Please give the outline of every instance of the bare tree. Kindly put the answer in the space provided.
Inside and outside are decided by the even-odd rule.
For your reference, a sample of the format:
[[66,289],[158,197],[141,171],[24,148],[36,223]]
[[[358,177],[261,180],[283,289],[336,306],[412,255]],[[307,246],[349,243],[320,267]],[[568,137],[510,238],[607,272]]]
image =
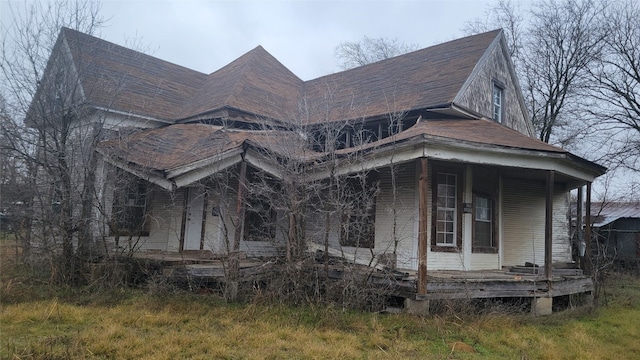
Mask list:
[[352,42],[341,42],[335,49],[335,55],[338,61],[338,65],[343,69],[348,69],[364,65],[382,60],[407,53],[418,49],[418,44],[407,44],[402,42],[396,38],[372,38],[365,36],[360,40]]
[[95,126],[82,123],[79,119],[85,118],[88,113],[82,103],[77,74],[83,70],[72,67],[69,58],[62,53],[52,54],[59,38],[59,32],[63,26],[92,35],[105,22],[99,14],[101,5],[97,2],[58,1],[26,3],[22,8],[10,8],[14,21],[3,28],[3,38],[0,63],[2,90],[7,102],[10,116],[2,125],[2,131],[11,141],[3,145],[10,156],[21,159],[28,174],[29,187],[34,192],[29,211],[40,228],[41,244],[46,247],[60,242],[62,249],[59,266],[56,272],[62,281],[72,283],[76,281],[77,266],[74,240],[79,239],[79,252],[87,252],[91,241],[87,240],[94,183],[95,156],[93,150],[99,135]]
[[589,106],[587,94],[589,82],[588,69],[596,63],[601,53],[605,33],[600,25],[599,17],[606,4],[590,0],[541,1],[533,3],[526,13],[508,1],[501,0],[491,8],[486,23],[479,19],[467,24],[466,32],[475,33],[486,30],[489,24],[493,27],[503,27],[523,90],[529,113],[539,139],[546,142],[552,142],[564,146],[568,146],[583,135],[589,127],[582,121],[588,113],[584,110]]
[[599,62],[591,70],[594,82],[592,96],[598,101],[599,106],[590,112],[598,118],[600,128],[606,128],[610,134],[609,139],[618,139],[612,142],[614,146],[608,151],[607,158],[613,166],[620,165],[636,173],[640,172],[640,20],[640,3],[632,1],[613,2],[602,15],[602,20],[607,35],[604,40],[604,48]]

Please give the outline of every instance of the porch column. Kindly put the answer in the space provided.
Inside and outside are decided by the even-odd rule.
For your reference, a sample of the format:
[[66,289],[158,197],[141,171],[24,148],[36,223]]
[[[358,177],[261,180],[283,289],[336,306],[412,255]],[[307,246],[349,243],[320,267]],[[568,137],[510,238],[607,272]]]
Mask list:
[[591,251],[592,238],[591,209],[591,183],[587,183],[586,188],[585,218],[585,232],[584,236],[585,240],[585,255],[584,259],[585,265],[585,272],[588,276],[592,274]]
[[584,195],[583,188],[581,185],[577,190],[576,216],[576,225],[577,253],[578,257],[582,257],[580,254],[580,249],[582,241],[584,241],[583,230],[583,211]]
[[240,170],[238,188],[237,199],[236,220],[233,244],[229,258],[229,278],[227,284],[228,299],[235,300],[237,293],[237,285],[239,270],[239,254],[240,242],[243,234],[245,213],[244,199],[244,195],[246,183],[246,162],[242,161],[240,164]]
[[420,173],[418,186],[419,188],[419,222],[418,245],[418,272],[417,295],[427,295],[427,260],[428,238],[427,220],[428,213],[427,208],[428,204],[427,193],[427,182],[428,177],[427,170],[427,158],[419,158]]
[[240,170],[238,187],[237,194],[237,205],[236,214],[237,222],[235,227],[234,240],[233,244],[232,251],[235,252],[239,251],[240,242],[244,228],[245,209],[244,202],[244,194],[246,183],[246,162],[242,161],[240,164]]
[[554,184],[554,171],[552,170],[547,172],[546,189],[547,187],[546,201],[545,224],[545,244],[544,248],[545,260],[545,277],[548,281],[552,279],[552,243],[553,231],[552,233],[553,225],[553,206]]

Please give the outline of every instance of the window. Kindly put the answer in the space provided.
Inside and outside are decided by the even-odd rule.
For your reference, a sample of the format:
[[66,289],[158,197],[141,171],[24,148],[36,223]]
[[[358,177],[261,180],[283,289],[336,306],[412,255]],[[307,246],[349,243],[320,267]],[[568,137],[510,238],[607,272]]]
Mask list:
[[431,166],[431,188],[432,197],[431,201],[432,205],[431,234],[431,251],[456,252],[462,248],[462,203],[464,176],[464,168],[457,166],[440,165],[440,162],[433,162]]
[[499,204],[497,200],[499,196],[499,173],[495,170],[487,167],[479,166],[474,166],[473,171],[472,226],[472,251],[478,253],[498,253],[498,208]]
[[457,216],[457,175],[445,173],[438,173],[437,178],[437,203],[436,238],[436,245],[441,246],[455,246],[456,232],[457,228],[456,224]]
[[346,246],[364,248],[373,248],[375,244],[375,206],[377,191],[377,186],[373,185],[370,177],[363,183],[362,178],[349,178],[345,185],[345,200],[343,204],[343,211],[340,244]]
[[245,216],[244,235],[244,241],[270,241],[274,240],[276,231],[276,212],[267,200],[263,198],[252,197],[247,200]]
[[122,188],[115,189],[114,194],[114,201],[112,211],[112,224],[111,231],[118,235],[131,235],[148,236],[148,231],[145,227],[145,220],[147,200],[147,183],[140,179],[135,179],[127,182]]
[[494,83],[493,90],[493,120],[499,123],[502,123],[503,103],[503,97],[504,89],[498,85]]
[[493,222],[493,202],[491,198],[478,195],[474,195],[474,248],[494,248]]

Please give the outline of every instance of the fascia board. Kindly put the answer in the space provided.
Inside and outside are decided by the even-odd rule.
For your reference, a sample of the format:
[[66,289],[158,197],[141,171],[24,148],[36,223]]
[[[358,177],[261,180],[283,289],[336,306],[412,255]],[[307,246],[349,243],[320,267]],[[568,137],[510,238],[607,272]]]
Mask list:
[[[477,164],[541,170],[553,170],[571,177],[587,182],[592,182],[599,175],[587,169],[568,158],[566,153],[558,153],[519,149],[510,149],[493,146],[480,146],[462,143],[439,141],[430,138],[429,143],[425,143],[423,139],[409,141],[393,149],[381,149],[381,151],[373,151],[363,155],[361,159],[351,162],[345,166],[338,165],[335,175],[343,175],[360,171],[364,171],[409,161],[422,157],[426,157],[437,160],[453,161]],[[319,165],[309,175],[310,179],[315,180],[325,178],[329,176],[328,170],[324,169]]]
[[219,160],[200,167],[195,168],[190,171],[179,176],[174,179],[177,188],[186,186],[218,172],[222,171],[242,161],[241,153],[238,154],[220,159]]
[[133,113],[131,112],[127,112],[98,106],[94,106],[95,109],[106,113],[110,113],[119,115],[127,118],[131,117],[143,120],[150,122],[153,126],[146,126],[146,128],[156,128],[165,125],[173,124],[173,122],[166,120]]
[[114,166],[130,173],[142,179],[144,179],[161,187],[169,191],[172,191],[176,189],[176,185],[172,182],[160,176],[148,173],[141,171],[130,165],[124,162],[113,159],[111,157],[107,156],[99,150],[96,151],[102,156],[104,161]]
[[268,158],[256,151],[252,149],[247,149],[245,156],[245,160],[249,164],[256,168],[264,171],[280,179],[284,178],[282,170],[279,167],[273,160]]
[[196,171],[201,168],[208,167],[217,163],[223,161],[227,158],[234,157],[241,154],[243,151],[243,147],[241,144],[240,146],[216,155],[200,160],[184,165],[173,168],[166,171],[166,177],[170,179],[179,177],[190,172]]

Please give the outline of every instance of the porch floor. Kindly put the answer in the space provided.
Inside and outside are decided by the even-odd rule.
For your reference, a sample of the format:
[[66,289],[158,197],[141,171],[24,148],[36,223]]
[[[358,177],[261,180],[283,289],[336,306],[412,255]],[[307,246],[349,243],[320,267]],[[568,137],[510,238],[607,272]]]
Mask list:
[[[548,280],[544,277],[542,268],[520,266],[489,270],[460,271],[454,270],[428,270],[427,275],[427,294],[417,294],[417,273],[413,271],[400,271],[396,270],[382,271],[361,265],[333,263],[329,268],[329,278],[334,280],[353,279],[369,279],[371,283],[390,295],[418,300],[443,299],[503,298],[508,297],[526,298],[541,297],[552,297],[593,292],[593,283],[591,278],[584,275],[580,269],[554,268],[552,279]],[[136,258],[152,261],[162,267],[162,275],[175,280],[191,279],[206,282],[225,282],[225,262],[219,257],[211,256],[211,252],[203,251],[176,252],[146,251],[135,254]],[[241,281],[253,281],[274,270],[275,262],[269,259],[247,259],[240,259],[239,274]]]

